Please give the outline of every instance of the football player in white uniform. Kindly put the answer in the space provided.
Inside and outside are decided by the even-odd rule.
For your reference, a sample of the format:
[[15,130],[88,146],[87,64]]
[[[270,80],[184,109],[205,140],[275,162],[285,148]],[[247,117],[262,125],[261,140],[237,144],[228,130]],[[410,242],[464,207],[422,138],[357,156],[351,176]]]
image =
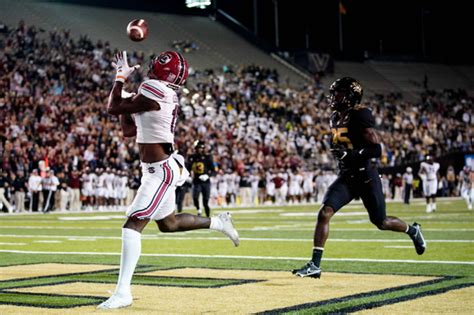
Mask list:
[[116,69],[116,78],[108,100],[107,112],[112,115],[119,116],[124,137],[135,137],[138,144],[142,171],[141,185],[132,203],[127,210],[127,218],[122,230],[122,250],[118,282],[114,294],[97,307],[103,309],[114,309],[132,305],[131,280],[141,252],[141,232],[150,220],[155,220],[161,232],[173,232],[200,229],[212,229],[222,232],[230,238],[235,246],[239,246],[239,236],[233,225],[230,214],[226,212],[210,218],[197,216],[186,213],[175,214],[175,192],[176,186],[182,185],[190,173],[184,166],[184,159],[181,155],[173,153],[174,135],[178,110],[178,98],[176,91],[185,83],[188,72],[188,64],[180,53],[169,51],[164,52],[151,60],[148,77],[140,86],[137,94],[123,93],[123,86],[128,76],[140,66],[129,67],[127,60],[127,55],[125,51],[116,55],[116,62],[112,64]]
[[427,203],[426,212],[429,213],[436,211],[436,195],[438,188],[438,171],[440,167],[440,164],[434,161],[432,156],[428,155],[425,162],[421,162],[420,166],[419,175],[423,182],[423,190],[425,198]]
[[466,165],[460,173],[459,176],[460,192],[461,196],[465,199],[467,206],[469,210],[472,210],[472,206],[474,201],[474,172],[470,167]]

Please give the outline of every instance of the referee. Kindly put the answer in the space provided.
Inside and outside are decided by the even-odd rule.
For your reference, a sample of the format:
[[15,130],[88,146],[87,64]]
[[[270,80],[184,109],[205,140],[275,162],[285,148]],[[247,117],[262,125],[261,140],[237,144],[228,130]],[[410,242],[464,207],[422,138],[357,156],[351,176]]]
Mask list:
[[192,196],[194,204],[197,210],[197,215],[201,217],[202,213],[199,202],[199,197],[202,192],[203,205],[207,217],[210,217],[210,211],[209,204],[211,183],[209,178],[214,175],[215,169],[214,163],[211,155],[205,153],[205,145],[203,141],[198,140],[194,142],[194,148],[195,152],[188,160],[190,167],[193,180]]

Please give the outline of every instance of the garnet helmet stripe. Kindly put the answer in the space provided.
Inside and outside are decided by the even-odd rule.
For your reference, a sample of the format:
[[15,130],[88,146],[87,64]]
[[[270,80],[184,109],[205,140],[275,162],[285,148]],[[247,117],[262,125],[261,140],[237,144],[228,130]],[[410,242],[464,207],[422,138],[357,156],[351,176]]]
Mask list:
[[177,77],[173,83],[176,84],[180,85],[180,84],[182,80],[184,75],[185,65],[184,59],[182,55],[178,52],[175,53],[178,55],[179,60],[179,64],[180,68],[179,73]]

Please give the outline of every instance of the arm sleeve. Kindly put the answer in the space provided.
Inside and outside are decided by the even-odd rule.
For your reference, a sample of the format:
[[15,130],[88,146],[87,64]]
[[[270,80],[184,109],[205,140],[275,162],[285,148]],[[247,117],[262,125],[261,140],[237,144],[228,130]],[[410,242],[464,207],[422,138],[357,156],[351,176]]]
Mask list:
[[146,97],[159,103],[161,101],[165,99],[165,93],[161,87],[160,83],[158,81],[154,80],[148,80],[143,82],[140,86],[138,90],[138,93]]

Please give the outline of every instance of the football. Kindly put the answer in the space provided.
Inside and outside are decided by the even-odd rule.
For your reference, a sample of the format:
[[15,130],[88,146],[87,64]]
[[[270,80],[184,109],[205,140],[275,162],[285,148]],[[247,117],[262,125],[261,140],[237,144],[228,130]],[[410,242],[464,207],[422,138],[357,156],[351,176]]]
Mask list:
[[148,27],[147,22],[143,19],[133,19],[127,26],[127,33],[129,38],[133,41],[141,41],[145,39],[147,37],[148,33]]

